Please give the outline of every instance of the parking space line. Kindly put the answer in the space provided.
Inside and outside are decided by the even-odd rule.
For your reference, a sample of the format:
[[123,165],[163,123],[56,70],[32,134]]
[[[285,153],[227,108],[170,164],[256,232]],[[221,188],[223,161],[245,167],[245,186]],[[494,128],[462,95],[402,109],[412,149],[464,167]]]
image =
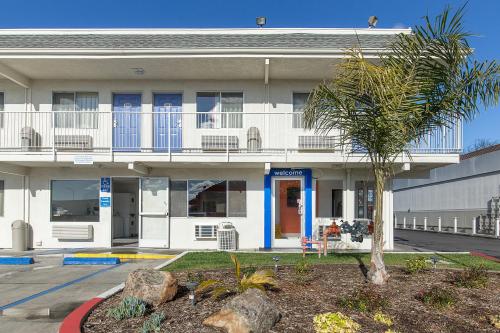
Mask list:
[[105,272],[113,269],[124,264],[119,264],[108,267],[102,269],[84,276],[68,282],[61,284],[40,292],[21,299],[2,306],[0,306],[0,311],[17,306],[42,296],[59,290],[69,286],[80,282]]

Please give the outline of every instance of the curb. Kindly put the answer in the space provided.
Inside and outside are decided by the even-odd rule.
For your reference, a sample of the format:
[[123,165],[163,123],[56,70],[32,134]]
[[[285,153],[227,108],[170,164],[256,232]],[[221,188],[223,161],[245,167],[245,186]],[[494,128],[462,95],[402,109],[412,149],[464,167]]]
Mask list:
[[0,257],[0,265],[29,265],[34,263],[33,257]]
[[[116,286],[87,301],[74,310],[68,315],[65,317],[59,328],[59,333],[81,333],[81,327],[83,323],[87,318],[92,310],[105,300],[110,297],[124,289],[125,284],[124,282]],[[185,251],[180,254],[174,258],[170,259],[163,263],[155,267],[156,270],[160,269],[174,262],[182,257],[190,251]]]
[[490,260],[495,262],[500,263],[500,259],[486,254],[479,252],[473,251],[469,253],[473,256],[481,257],[485,259]]
[[120,259],[118,258],[89,258],[69,257],[65,257],[63,260],[63,265],[116,265],[120,264]]

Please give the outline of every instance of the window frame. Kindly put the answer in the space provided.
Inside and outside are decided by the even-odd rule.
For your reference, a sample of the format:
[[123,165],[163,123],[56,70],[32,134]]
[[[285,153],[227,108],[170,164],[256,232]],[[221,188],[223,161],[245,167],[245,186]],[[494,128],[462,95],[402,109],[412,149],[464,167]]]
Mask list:
[[[200,130],[209,129],[209,130],[216,129],[241,129],[245,128],[244,120],[245,108],[245,92],[242,90],[199,90],[201,91],[196,91],[195,96],[196,122],[196,129]],[[199,127],[199,116],[205,114],[207,115],[213,112],[198,112],[198,94],[207,94],[211,93],[216,94],[218,97],[218,101],[216,107],[216,111],[212,113],[220,115],[226,113],[221,111],[222,109],[222,94],[241,94],[242,101],[241,122],[241,126],[237,127],[222,126],[222,116],[219,124],[215,123],[214,127]],[[230,114],[235,114],[234,112]]]
[[[78,130],[93,129],[99,129],[99,119],[98,115],[100,107],[100,96],[99,91],[77,90],[70,91],[64,90],[53,90],[51,97],[51,111],[62,112],[67,112],[72,115],[71,127],[59,126],[56,125],[56,118],[57,114],[54,114],[54,120],[53,127],[57,129],[74,129]],[[92,122],[91,126],[77,126],[77,117],[76,117],[81,110],[76,110],[76,99],[78,93],[83,94],[96,94],[96,105],[97,107],[95,111],[82,111],[92,116],[91,122]],[[58,111],[54,110],[55,94],[73,94],[73,109],[66,111]],[[63,113],[61,114],[65,115],[68,113]],[[93,112],[95,114],[89,114]]]
[[[49,222],[52,223],[101,223],[101,215],[100,198],[101,194],[100,189],[100,178],[50,178],[49,181]],[[53,181],[96,181],[99,187],[98,194],[98,201],[99,213],[97,221],[71,221],[67,220],[61,221],[57,221],[53,220],[52,210],[53,188]]]
[[[186,182],[186,210],[184,216],[172,216],[172,218],[182,218],[186,219],[193,218],[197,219],[198,218],[210,218],[208,219],[217,218],[248,218],[248,198],[246,194],[248,193],[247,187],[248,181],[244,179],[201,179],[197,178],[191,179],[181,178],[183,179],[171,179],[169,185],[174,181],[182,181]],[[202,181],[204,180],[211,180],[226,181],[226,213],[224,217],[217,217],[195,216],[189,216],[189,181]],[[245,216],[229,216],[229,181],[241,181],[245,182]],[[169,193],[169,198],[170,206],[172,205],[172,201]]]
[[0,206],[0,217],[5,217],[5,192],[6,194],[5,187],[5,179],[0,179],[0,192],[2,192],[2,196]]

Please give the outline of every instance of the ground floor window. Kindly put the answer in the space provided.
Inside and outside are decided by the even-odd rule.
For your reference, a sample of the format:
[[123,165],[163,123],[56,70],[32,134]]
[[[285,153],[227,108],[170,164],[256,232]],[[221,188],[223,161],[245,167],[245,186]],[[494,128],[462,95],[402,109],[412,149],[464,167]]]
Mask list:
[[318,180],[316,184],[316,217],[328,217],[341,218],[343,215],[343,180]]
[[80,222],[99,222],[99,188],[100,184],[99,180],[53,180],[51,183],[51,221]]
[[365,181],[356,181],[355,186],[355,196],[356,210],[355,214],[356,218],[373,219],[373,215],[375,203],[376,197],[375,199],[374,183]]
[[175,180],[171,181],[170,196],[170,213],[172,217],[246,217],[246,181],[236,180]]

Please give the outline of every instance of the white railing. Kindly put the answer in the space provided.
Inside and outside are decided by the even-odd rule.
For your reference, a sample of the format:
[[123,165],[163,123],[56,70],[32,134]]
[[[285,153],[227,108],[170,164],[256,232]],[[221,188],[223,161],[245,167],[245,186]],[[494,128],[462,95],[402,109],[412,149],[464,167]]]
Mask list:
[[[177,154],[202,153],[211,154],[221,153],[232,154],[289,154],[310,152],[341,153],[343,149],[337,145],[334,131],[328,136],[315,135],[314,131],[301,129],[300,113],[194,113],[182,112],[181,107],[169,107],[156,112],[55,111],[41,112],[17,112],[3,111],[0,115],[0,152],[55,152],[74,151],[99,152],[147,152]],[[429,153],[459,152],[461,146],[461,139],[457,137],[453,140],[435,140],[427,147],[414,147],[418,151]],[[462,130],[457,127],[454,136]]]

